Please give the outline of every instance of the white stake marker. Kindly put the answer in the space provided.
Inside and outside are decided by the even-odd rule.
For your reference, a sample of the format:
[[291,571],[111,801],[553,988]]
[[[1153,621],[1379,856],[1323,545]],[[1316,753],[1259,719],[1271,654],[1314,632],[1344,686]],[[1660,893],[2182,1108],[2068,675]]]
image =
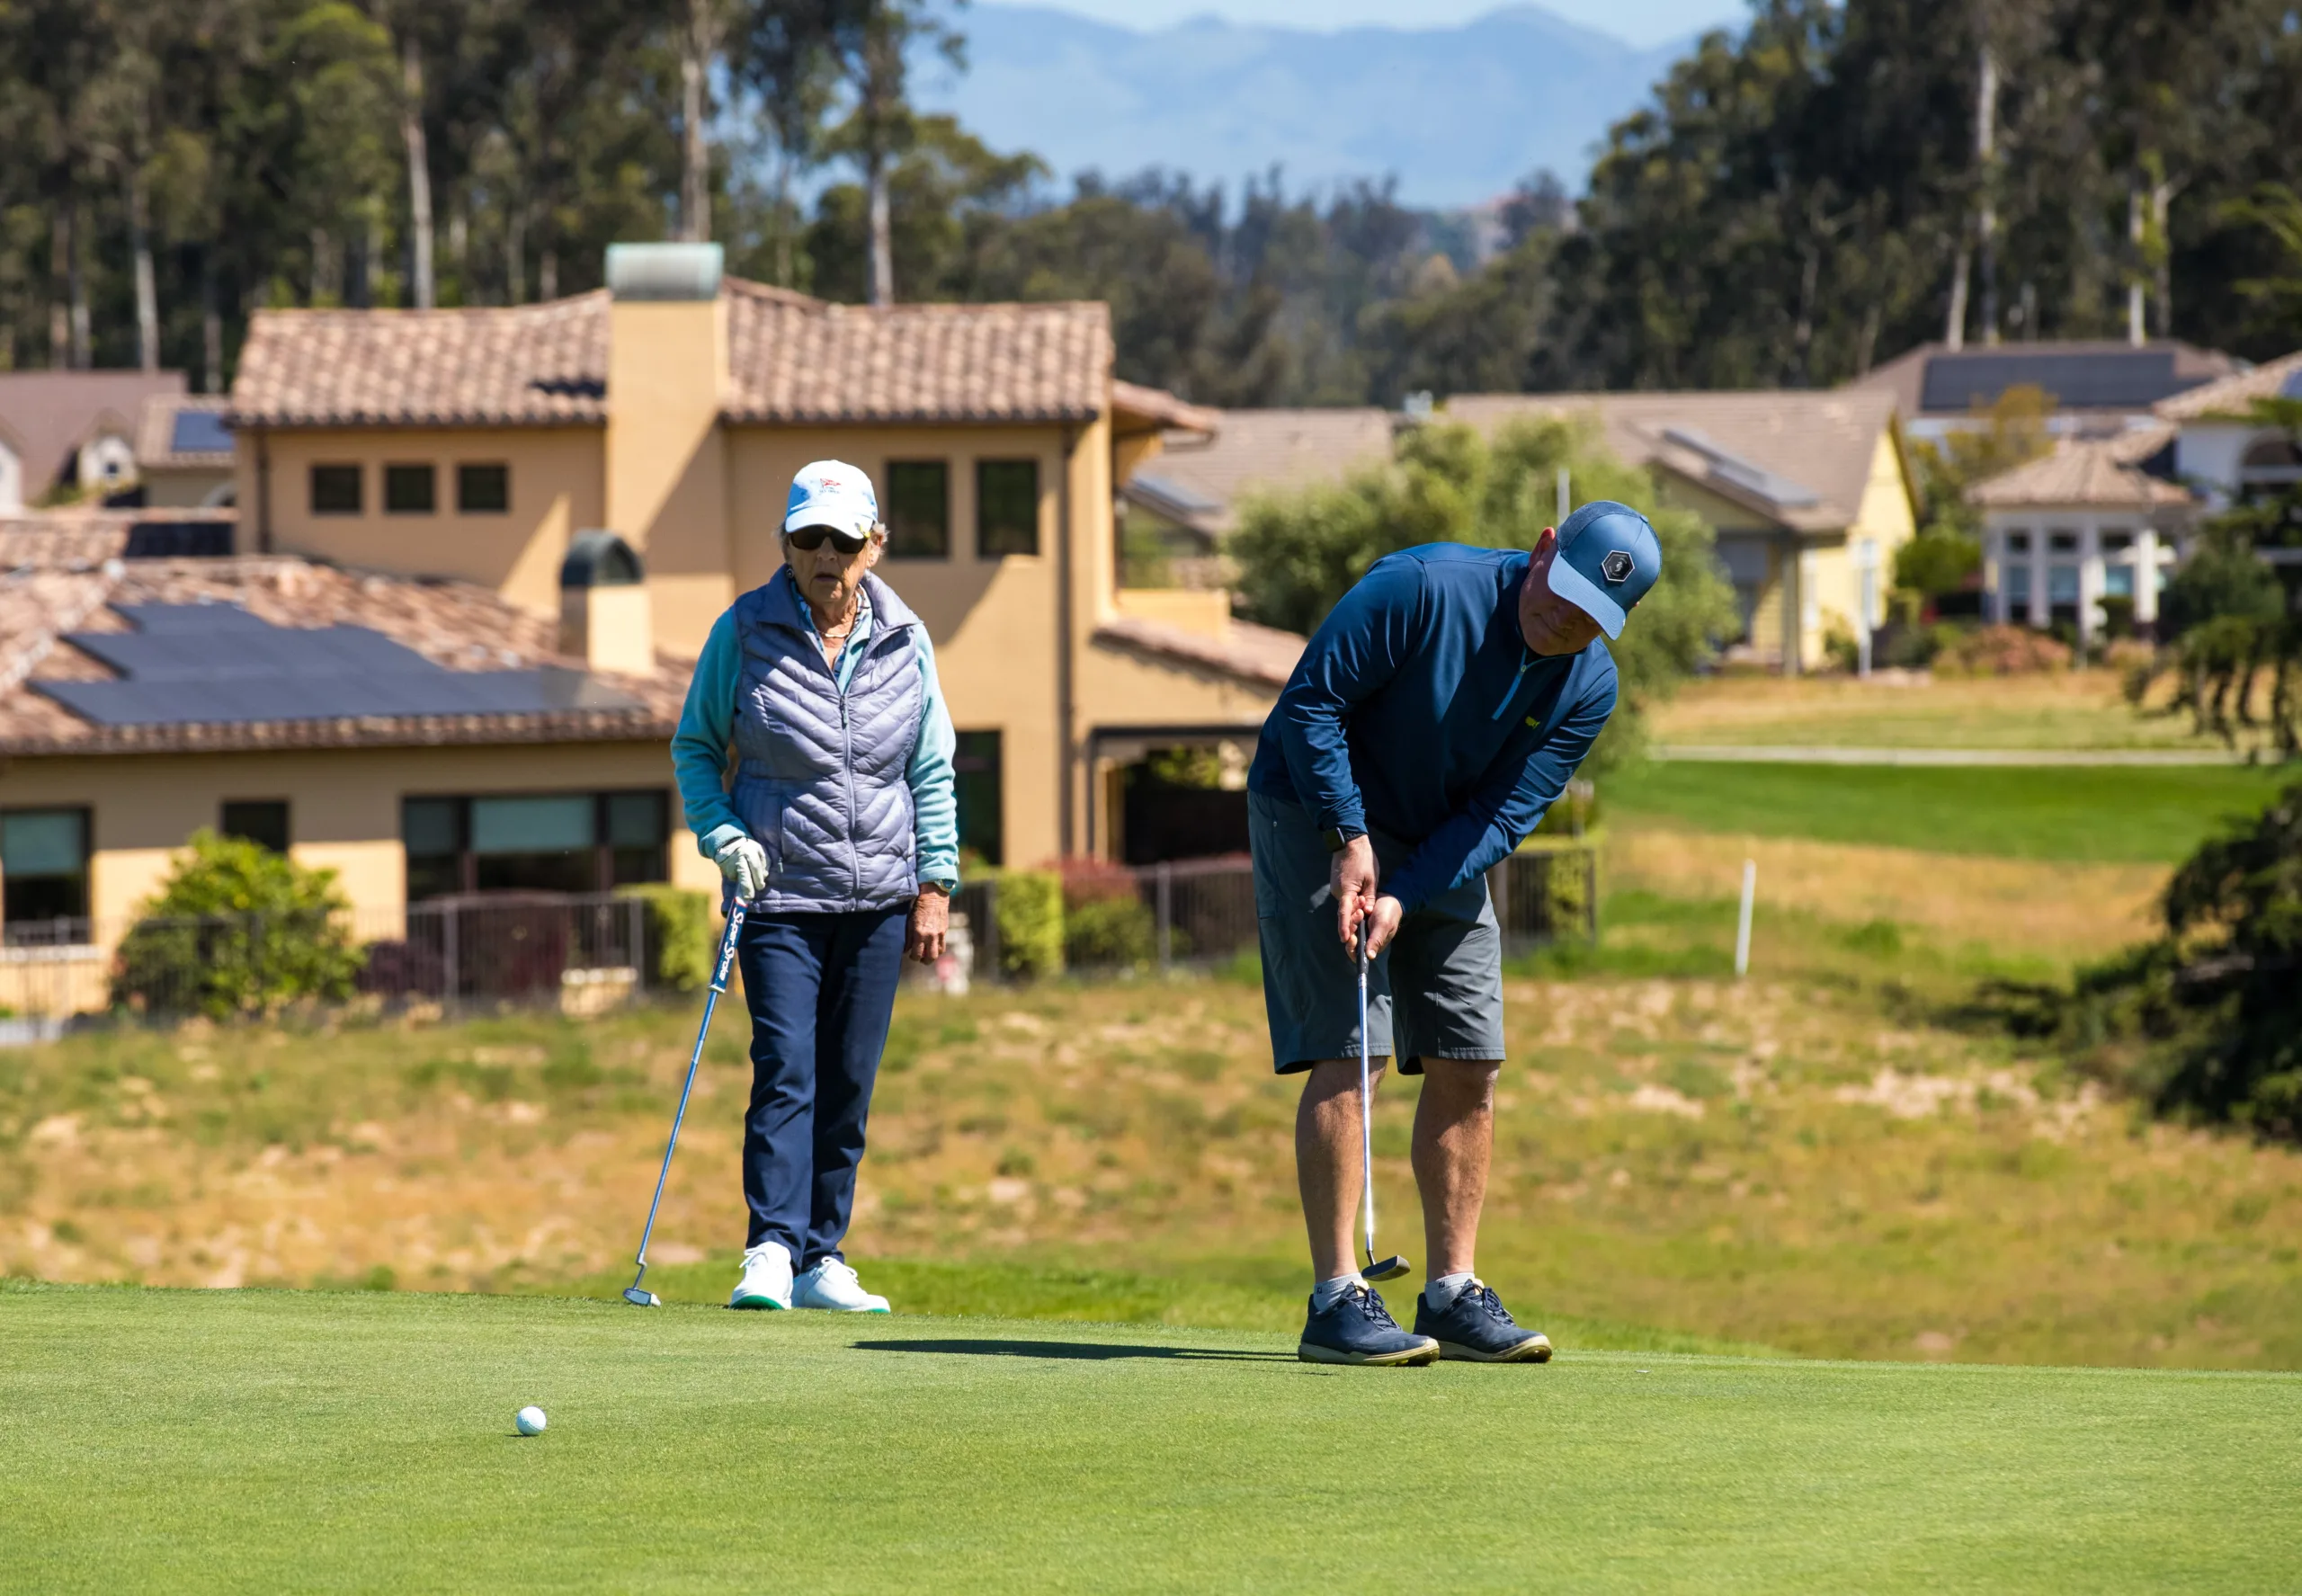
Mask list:
[[1746,859],[1744,868],[1735,956],[1735,973],[1738,979],[1746,976],[1748,969],[1756,871],[1755,860]]

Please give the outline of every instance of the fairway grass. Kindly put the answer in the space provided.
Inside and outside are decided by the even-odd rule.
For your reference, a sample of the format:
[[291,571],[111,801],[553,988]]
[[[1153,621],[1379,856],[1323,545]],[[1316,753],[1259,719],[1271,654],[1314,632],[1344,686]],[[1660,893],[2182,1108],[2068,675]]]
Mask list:
[[[37,1287],[0,1289],[0,1520],[9,1527],[5,1584],[40,1591],[254,1590],[1331,1591],[1370,1582],[1456,1591],[2267,1592],[2301,1580],[2302,1377],[1834,1363],[1563,1351],[1551,1366],[1349,1371],[1298,1364],[1286,1335],[907,1317],[853,1319],[533,1298]],[[511,1415],[530,1401],[548,1409],[548,1432],[520,1440]]]
[[1601,798],[1610,821],[1835,843],[1887,846],[1941,853],[2107,863],[2176,863],[2231,819],[2253,816],[2297,772],[2238,766],[2092,769],[1744,764],[1705,762],[1641,762],[1604,780]]

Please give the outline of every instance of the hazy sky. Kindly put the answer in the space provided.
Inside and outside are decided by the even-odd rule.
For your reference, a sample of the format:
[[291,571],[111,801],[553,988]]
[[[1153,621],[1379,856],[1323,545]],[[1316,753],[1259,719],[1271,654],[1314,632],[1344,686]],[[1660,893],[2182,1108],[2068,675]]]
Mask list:
[[[1236,22],[1274,23],[1324,30],[1369,24],[1420,28],[1459,22],[1500,8],[1507,0],[1024,0],[1143,30],[1165,26],[1192,16],[1213,13]],[[1664,42],[1708,27],[1739,22],[1748,13],[1742,0],[1538,0],[1543,10],[1643,48]]]

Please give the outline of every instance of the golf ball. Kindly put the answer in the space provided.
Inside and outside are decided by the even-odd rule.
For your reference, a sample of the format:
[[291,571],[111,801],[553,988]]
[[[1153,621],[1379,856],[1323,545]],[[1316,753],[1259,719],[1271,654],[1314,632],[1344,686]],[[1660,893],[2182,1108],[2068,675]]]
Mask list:
[[546,1429],[548,1422],[544,1410],[534,1404],[521,1408],[515,1416],[515,1423],[520,1435],[533,1436],[540,1433]]

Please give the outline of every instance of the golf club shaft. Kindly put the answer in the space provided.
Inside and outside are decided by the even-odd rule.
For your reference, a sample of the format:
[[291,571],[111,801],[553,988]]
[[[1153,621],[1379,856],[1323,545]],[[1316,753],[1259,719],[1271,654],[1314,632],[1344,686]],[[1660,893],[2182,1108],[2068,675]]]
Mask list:
[[1362,1145],[1362,1200],[1367,1255],[1370,1267],[1374,1261],[1375,1217],[1371,1157],[1371,1081],[1368,985],[1370,963],[1368,922],[1362,918],[1358,930],[1358,990]]
[[709,1036],[718,998],[725,991],[745,915],[743,900],[730,899],[726,927],[661,1170],[635,1261],[638,1268],[635,1287],[643,1279],[647,1264],[646,1254],[701,1054]]

